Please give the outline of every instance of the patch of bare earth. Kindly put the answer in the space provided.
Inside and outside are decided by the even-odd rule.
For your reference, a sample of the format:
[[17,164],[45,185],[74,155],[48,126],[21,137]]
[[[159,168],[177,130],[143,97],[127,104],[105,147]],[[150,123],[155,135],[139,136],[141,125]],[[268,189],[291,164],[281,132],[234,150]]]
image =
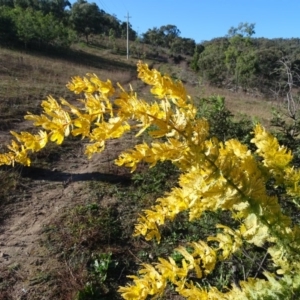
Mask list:
[[[59,273],[62,268],[66,270],[67,266],[61,266],[62,262],[57,257],[50,255],[48,250],[41,241],[45,229],[61,217],[67,209],[76,205],[84,203],[91,195],[87,189],[87,181],[94,180],[98,181],[121,182],[129,178],[113,164],[113,160],[123,147],[128,146],[128,141],[113,140],[108,143],[104,153],[94,156],[91,160],[87,159],[83,153],[84,146],[82,142],[76,142],[56,160],[44,167],[35,167],[34,162],[30,168],[23,168],[21,172],[20,185],[17,194],[10,194],[8,203],[3,208],[2,214],[8,216],[2,222],[0,226],[0,299],[62,299],[54,294],[56,282],[51,277],[54,272]],[[112,200],[108,197],[102,200],[108,202]]]

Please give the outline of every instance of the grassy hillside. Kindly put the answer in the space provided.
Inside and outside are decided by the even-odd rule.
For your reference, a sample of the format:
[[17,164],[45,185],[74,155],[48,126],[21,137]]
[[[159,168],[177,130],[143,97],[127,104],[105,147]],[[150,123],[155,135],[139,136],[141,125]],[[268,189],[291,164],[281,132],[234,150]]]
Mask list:
[[[154,258],[165,255],[181,242],[205,237],[215,230],[214,224],[217,218],[226,223],[226,214],[207,214],[204,219],[188,224],[186,214],[164,229],[165,238],[159,246],[141,239],[132,237],[132,229],[138,213],[175,184],[178,174],[176,169],[168,164],[161,164],[149,170],[145,166],[141,166],[136,174],[132,175],[128,170],[116,168],[112,162],[119,152],[131,146],[134,142],[132,136],[127,136],[120,141],[111,141],[105,152],[89,161],[83,155],[84,142],[72,137],[61,147],[51,146],[34,156],[32,168],[18,167],[14,168],[2,167],[0,171],[1,184],[0,223],[0,299],[81,299],[121,299],[117,292],[118,286],[127,283],[126,275],[135,273],[140,263],[150,261]],[[1,151],[5,151],[5,145],[10,139],[8,134],[10,130],[18,131],[31,130],[33,126],[28,122],[24,122],[23,117],[26,112],[40,113],[40,101],[50,94],[56,98],[63,97],[72,103],[76,102],[77,97],[70,93],[65,86],[72,76],[83,76],[87,73],[95,73],[102,79],[111,79],[114,83],[118,82],[128,89],[129,82],[140,96],[150,101],[148,90],[143,83],[137,80],[136,71],[137,58],[126,59],[126,54],[114,54],[109,49],[79,44],[66,53],[47,54],[11,50],[0,48],[0,131]],[[160,71],[183,81],[190,95],[197,101],[212,95],[225,95],[227,108],[239,119],[244,115],[260,120],[264,125],[269,126],[272,103],[258,96],[211,87],[200,82],[198,77],[188,66],[188,57],[177,65],[166,57],[164,61],[146,59],[147,63]],[[229,267],[225,265],[211,278],[208,284],[213,284],[222,289],[232,283]],[[170,289],[167,293],[165,299],[181,299],[175,296],[174,291]],[[250,274],[253,266],[249,265],[247,270]],[[255,259],[259,261],[259,254]]]

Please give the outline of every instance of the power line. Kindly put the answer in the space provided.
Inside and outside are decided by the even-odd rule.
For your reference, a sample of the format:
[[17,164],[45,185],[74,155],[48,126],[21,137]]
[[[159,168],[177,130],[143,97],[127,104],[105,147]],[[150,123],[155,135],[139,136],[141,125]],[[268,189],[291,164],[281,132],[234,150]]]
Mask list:
[[128,12],[128,8],[127,8],[122,0],[121,1],[121,2],[126,11]]
[[[129,10],[127,8],[123,1],[120,1],[123,6],[126,12],[127,11]],[[99,1],[101,4],[102,5],[107,7],[106,3],[102,0],[99,0]],[[110,12],[111,16],[112,15],[114,14]]]
[[102,0],[98,0],[101,5],[105,10],[107,13],[111,14],[110,10],[108,9],[106,3]]

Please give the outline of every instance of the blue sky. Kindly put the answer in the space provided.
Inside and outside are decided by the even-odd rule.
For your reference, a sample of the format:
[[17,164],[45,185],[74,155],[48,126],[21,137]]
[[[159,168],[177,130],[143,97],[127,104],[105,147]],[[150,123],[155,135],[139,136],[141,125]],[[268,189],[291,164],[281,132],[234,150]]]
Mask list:
[[129,20],[134,30],[141,34],[154,27],[158,27],[169,24],[176,25],[181,32],[181,37],[192,38],[198,43],[204,40],[209,40],[213,38],[225,36],[231,26],[235,27],[242,22],[255,23],[255,37],[277,38],[280,37],[285,38],[300,37],[300,0],[183,0],[185,1],[174,0],[88,0],[90,3],[95,2],[102,9],[110,14],[115,14],[119,20],[124,21],[128,11],[131,18]]

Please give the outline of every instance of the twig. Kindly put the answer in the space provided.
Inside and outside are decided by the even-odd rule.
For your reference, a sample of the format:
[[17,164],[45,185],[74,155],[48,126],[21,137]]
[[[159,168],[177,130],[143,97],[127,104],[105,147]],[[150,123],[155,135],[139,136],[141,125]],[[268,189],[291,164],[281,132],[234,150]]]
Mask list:
[[71,269],[66,260],[65,259],[65,263],[72,277],[75,281],[76,282],[77,282],[76,278],[75,278]]
[[137,257],[137,256],[132,253],[130,249],[128,249],[129,253],[141,263],[143,263],[143,261]]
[[268,253],[269,252],[266,252],[260,264],[259,263],[259,267],[254,277],[255,278],[258,276],[259,272],[262,267],[262,266],[264,263],[267,257]]

